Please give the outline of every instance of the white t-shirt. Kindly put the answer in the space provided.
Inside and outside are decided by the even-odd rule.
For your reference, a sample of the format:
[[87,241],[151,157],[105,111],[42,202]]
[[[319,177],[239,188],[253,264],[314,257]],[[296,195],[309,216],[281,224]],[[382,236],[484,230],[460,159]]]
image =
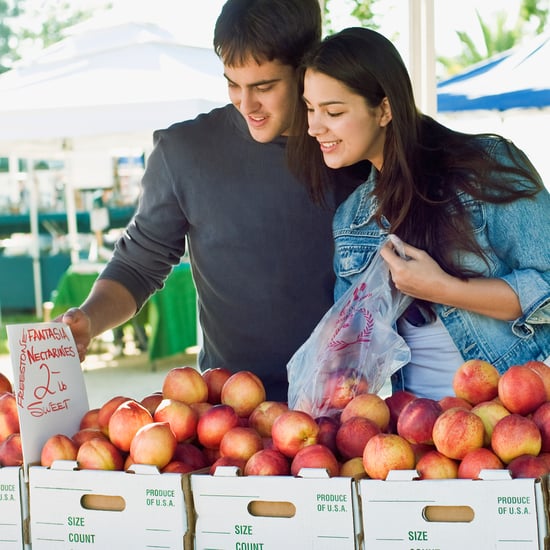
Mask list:
[[420,397],[425,397],[438,400],[447,395],[454,395],[452,384],[455,371],[464,361],[449,333],[439,318],[434,322],[418,327],[414,326],[403,318],[398,320],[398,332],[405,340],[411,351],[411,360],[403,369],[404,383],[405,389]]

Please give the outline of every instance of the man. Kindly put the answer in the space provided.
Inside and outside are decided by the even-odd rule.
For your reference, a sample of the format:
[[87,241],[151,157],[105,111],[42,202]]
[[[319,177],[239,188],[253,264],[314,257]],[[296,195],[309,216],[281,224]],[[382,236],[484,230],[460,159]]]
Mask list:
[[[203,347],[198,358],[201,370],[224,366],[232,371],[251,370],[263,380],[269,399],[287,401],[287,362],[333,302],[332,238],[331,219],[338,201],[333,192],[327,194],[325,207],[312,202],[306,189],[287,171],[285,149],[295,107],[299,102],[296,69],[304,52],[321,38],[321,14],[318,0],[227,0],[215,26],[214,46],[223,63],[231,104],[154,133],[154,148],[147,163],[138,209],[87,299],[79,309],[71,309],[58,319],[70,325],[82,360],[92,338],[130,319],[159,288],[184,253],[187,239],[193,275],[197,289],[200,322],[203,332]],[[347,179],[334,189],[345,190]]]

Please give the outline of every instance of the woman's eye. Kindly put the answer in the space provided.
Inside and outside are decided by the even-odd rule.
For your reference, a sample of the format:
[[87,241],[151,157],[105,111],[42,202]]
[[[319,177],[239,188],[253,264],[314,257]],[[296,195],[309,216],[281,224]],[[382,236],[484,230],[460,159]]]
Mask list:
[[327,112],[328,116],[331,117],[338,117],[342,115],[344,113],[340,112]]

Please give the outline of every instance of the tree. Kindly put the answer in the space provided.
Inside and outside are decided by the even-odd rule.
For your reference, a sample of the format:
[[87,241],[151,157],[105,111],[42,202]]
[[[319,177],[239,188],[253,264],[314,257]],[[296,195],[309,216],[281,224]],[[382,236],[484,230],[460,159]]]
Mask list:
[[10,4],[5,0],[0,0],[0,73],[5,72],[9,67],[14,59],[14,53],[12,47],[15,35],[10,26],[10,20],[19,15],[19,0],[15,0]]
[[[374,9],[377,0],[350,0],[353,5],[350,15],[357,19],[359,26],[370,28],[375,30],[379,29],[379,25],[376,22],[377,15]],[[325,0],[322,2],[325,27],[328,34],[333,33],[332,23],[330,11],[331,7],[331,0]]]
[[[20,40],[31,41],[37,43],[42,47],[46,47],[61,40],[64,37],[63,30],[89,18],[93,15],[94,9],[79,9],[67,1],[60,3],[56,0],[42,1],[38,7],[31,2],[24,14],[36,24],[32,28],[26,27],[21,29],[20,36]],[[22,0],[28,2],[30,0]]]
[[10,69],[14,61],[19,60],[28,50],[38,50],[57,42],[64,37],[64,30],[91,17],[98,8],[110,9],[111,5],[107,0],[95,2],[91,2],[92,7],[87,7],[88,2],[84,2],[84,8],[75,7],[75,2],[52,0],[11,0],[12,6],[8,4],[9,0],[0,0],[0,72]]
[[463,47],[461,54],[452,58],[438,57],[438,62],[442,64],[449,76],[461,72],[464,68],[479,62],[501,52],[508,50],[518,44],[527,36],[539,34],[544,31],[548,17],[550,0],[522,0],[518,10],[517,18],[512,28],[506,28],[506,22],[509,14],[504,10],[497,12],[492,26],[482,19],[476,10],[476,16],[482,32],[484,52],[480,51],[469,34],[463,31],[457,31],[457,35]]
[[[526,37],[539,34],[545,30],[549,12],[550,0],[520,0],[515,21],[511,28],[506,27],[509,14],[509,3],[503,8],[498,11],[490,23],[482,19],[476,10],[477,19],[483,36],[483,44],[477,44],[470,34],[464,31],[457,31],[457,35],[462,45],[462,51],[458,56],[452,57],[439,56],[437,60],[447,77],[455,74],[469,66],[513,47]],[[348,0],[352,5],[350,13],[357,21],[359,25],[375,29],[381,28],[378,22],[385,14],[376,12],[376,0]],[[328,33],[332,33],[332,24],[330,10],[334,0],[324,0],[324,8],[325,26]],[[406,0],[400,0],[403,4]]]

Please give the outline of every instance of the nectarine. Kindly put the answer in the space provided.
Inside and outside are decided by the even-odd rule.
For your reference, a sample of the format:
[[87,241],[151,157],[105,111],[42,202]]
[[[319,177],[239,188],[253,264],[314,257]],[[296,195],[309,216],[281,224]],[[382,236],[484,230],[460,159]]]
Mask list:
[[288,458],[279,451],[275,449],[262,449],[250,457],[246,463],[244,470],[244,475],[248,476],[255,475],[281,475],[285,476],[290,474],[290,463]]
[[208,397],[208,387],[206,382],[202,375],[196,368],[188,366],[183,366],[170,369],[165,376],[162,386],[162,393],[164,397],[180,401],[188,404],[207,401]]
[[458,463],[457,461],[446,456],[434,449],[424,454],[416,463],[416,469],[419,475],[420,479],[453,479],[457,478],[458,468]]
[[496,455],[506,464],[510,463],[513,459],[523,454],[537,455],[541,452],[542,440],[540,430],[532,418],[514,413],[504,417],[494,425],[491,441],[491,446]]
[[464,362],[455,372],[453,379],[453,389],[456,396],[464,399],[473,405],[483,401],[487,401],[492,399],[497,396],[497,390],[500,374],[494,365],[482,359],[472,359]]
[[342,423],[354,416],[360,416],[370,419],[378,425],[381,431],[385,431],[389,425],[390,419],[390,410],[388,404],[382,397],[377,394],[369,393],[363,393],[353,397],[351,401],[345,406],[340,415],[340,420]]
[[501,375],[498,385],[498,396],[502,403],[510,412],[525,415],[531,413],[539,406],[547,400],[546,389],[542,378],[538,372],[524,365],[513,365]]
[[433,443],[432,433],[435,422],[443,411],[438,401],[428,398],[419,397],[414,399],[406,404],[403,408],[397,422],[397,433],[406,439],[411,443],[415,444],[420,443],[429,444]]
[[272,438],[274,447],[288,457],[293,458],[300,449],[309,445],[317,444],[319,430],[319,426],[313,417],[309,414],[303,411],[291,409],[278,417],[274,422],[272,428]]
[[266,400],[266,391],[262,381],[257,375],[250,371],[243,370],[233,374],[227,379],[222,388],[220,397],[221,403],[232,406],[239,417],[248,417],[257,406]]
[[197,424],[197,437],[199,442],[203,447],[213,449],[218,449],[223,436],[228,431],[232,428],[239,425],[239,418],[236,412],[231,406],[223,404],[217,404],[205,411],[199,418]]
[[362,458],[365,471],[370,478],[374,479],[385,480],[391,470],[407,470],[414,469],[415,465],[415,456],[411,444],[404,438],[396,434],[381,433],[373,436],[366,444]]
[[293,458],[291,464],[291,475],[298,476],[302,468],[316,468],[325,469],[330,477],[334,477],[339,475],[340,466],[336,458],[332,452],[328,447],[317,443],[300,449]]
[[471,450],[483,446],[485,431],[483,423],[479,416],[478,416],[470,410],[456,407],[443,411],[434,423],[432,435],[434,444],[437,450],[450,458],[460,460]]

